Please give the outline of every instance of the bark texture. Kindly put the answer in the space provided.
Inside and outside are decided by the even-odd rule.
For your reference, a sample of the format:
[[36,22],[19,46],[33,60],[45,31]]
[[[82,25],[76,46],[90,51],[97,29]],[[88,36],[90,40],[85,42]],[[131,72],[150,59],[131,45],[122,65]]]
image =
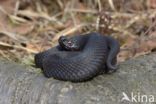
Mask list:
[[125,100],[121,102],[123,96],[123,92],[127,94],[129,98],[132,92],[137,95],[151,95],[155,96],[155,102],[156,100],[156,54],[152,54],[144,56],[132,59],[123,63],[120,63],[119,70],[113,74],[107,75],[101,75],[97,77],[90,81],[82,83],[75,83],[59,81],[52,78],[48,79],[44,77],[39,69],[35,69],[27,66],[19,65],[13,62],[9,62],[2,59],[0,61],[0,104],[123,104],[127,104],[132,103]]

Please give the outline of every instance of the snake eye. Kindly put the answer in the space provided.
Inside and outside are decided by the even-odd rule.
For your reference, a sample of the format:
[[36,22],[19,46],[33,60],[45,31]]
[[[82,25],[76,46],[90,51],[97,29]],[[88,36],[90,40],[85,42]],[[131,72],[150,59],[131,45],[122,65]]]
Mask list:
[[67,37],[63,36],[62,35],[59,39],[59,41],[62,41],[63,42],[67,40]]

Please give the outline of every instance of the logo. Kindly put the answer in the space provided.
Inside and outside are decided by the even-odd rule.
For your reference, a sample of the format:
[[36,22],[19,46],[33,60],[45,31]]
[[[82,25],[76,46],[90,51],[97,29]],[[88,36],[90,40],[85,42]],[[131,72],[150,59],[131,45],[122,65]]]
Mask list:
[[129,97],[125,92],[122,92],[122,97],[121,102],[126,102],[124,101],[131,102],[143,102],[150,103],[155,102],[155,98],[154,95],[144,95],[139,93],[135,94],[132,92],[131,93]]

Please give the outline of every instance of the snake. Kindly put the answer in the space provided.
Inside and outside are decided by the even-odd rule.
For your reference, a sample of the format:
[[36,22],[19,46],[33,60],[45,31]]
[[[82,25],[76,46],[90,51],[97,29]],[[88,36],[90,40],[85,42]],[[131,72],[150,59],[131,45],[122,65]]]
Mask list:
[[90,32],[92,33],[87,33],[83,35],[75,35],[71,37],[67,36],[61,36],[58,40],[58,44],[55,46],[47,50],[40,52],[36,54],[34,59],[35,61],[36,67],[41,68],[45,77],[49,78],[53,77],[55,79],[64,81],[79,82],[89,81],[95,77],[104,73],[110,73],[114,72],[118,69],[117,60],[117,54],[119,53],[120,49],[119,43],[117,40],[110,36],[101,34],[97,32]]

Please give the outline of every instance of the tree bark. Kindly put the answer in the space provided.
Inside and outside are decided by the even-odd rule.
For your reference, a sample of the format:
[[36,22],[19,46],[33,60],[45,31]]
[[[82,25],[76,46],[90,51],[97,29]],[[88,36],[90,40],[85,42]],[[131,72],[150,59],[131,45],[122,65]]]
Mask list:
[[[6,61],[1,59],[0,62],[0,104],[122,104],[126,104],[132,103],[131,94],[137,95],[136,100],[138,101],[137,97],[144,95],[147,95],[148,98],[150,94],[156,97],[156,55],[156,54],[151,54],[127,61],[123,63],[120,63],[119,70],[112,74],[107,75],[105,74],[97,77],[90,81],[81,83],[75,83],[60,81],[56,80],[52,78],[48,79],[44,77],[40,69],[36,69],[26,66],[20,65],[16,63]],[[129,97],[130,101],[125,100],[121,101],[123,97],[123,93]],[[154,99],[156,102],[156,98]]]

